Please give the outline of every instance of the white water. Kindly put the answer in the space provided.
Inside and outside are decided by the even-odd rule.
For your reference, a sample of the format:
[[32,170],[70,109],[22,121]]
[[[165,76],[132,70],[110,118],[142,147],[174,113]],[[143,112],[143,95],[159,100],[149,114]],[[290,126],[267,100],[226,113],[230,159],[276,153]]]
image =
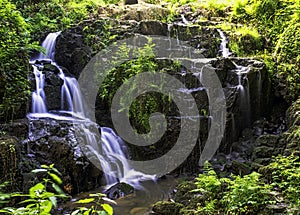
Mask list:
[[36,89],[32,94],[32,112],[35,113],[46,113],[47,111],[45,100],[44,83],[45,75],[35,66],[33,66],[33,70],[35,77],[36,85]]
[[63,84],[61,88],[61,110],[59,110],[48,112],[46,105],[46,98],[44,90],[45,80],[45,76],[41,70],[39,70],[40,64],[39,66],[33,65],[36,82],[36,89],[32,94],[32,113],[27,114],[29,119],[38,118],[50,118],[58,120],[66,120],[75,121],[82,120],[82,125],[79,127],[82,129],[84,138],[86,143],[85,145],[88,149],[87,156],[91,159],[97,158],[97,161],[92,161],[97,167],[98,163],[104,173],[110,173],[105,175],[107,185],[111,185],[121,181],[131,185],[137,189],[143,189],[142,185],[140,185],[140,182],[150,180],[154,181],[157,178],[153,175],[146,175],[131,168],[125,154],[126,147],[121,138],[116,135],[112,129],[103,127],[101,130],[101,137],[97,137],[97,132],[90,130],[92,129],[86,126],[92,122],[85,117],[85,113],[82,96],[79,85],[76,79],[65,75],[63,71],[54,61],[55,47],[56,39],[60,32],[56,33],[50,33],[46,38],[42,45],[47,51],[47,56],[40,54],[36,60],[50,59],[51,64],[57,67],[59,71],[58,76],[63,80]]
[[49,33],[44,41],[43,40],[42,47],[46,49],[46,55],[45,55],[41,53],[39,54],[38,59],[50,59],[54,61],[55,54],[55,50],[56,40],[59,35],[61,32],[60,30],[59,32],[51,33]]
[[220,51],[222,55],[222,57],[227,58],[231,55],[231,51],[230,53],[229,48],[227,48],[228,42],[226,37],[223,32],[219,29],[216,30],[219,32],[221,39]]

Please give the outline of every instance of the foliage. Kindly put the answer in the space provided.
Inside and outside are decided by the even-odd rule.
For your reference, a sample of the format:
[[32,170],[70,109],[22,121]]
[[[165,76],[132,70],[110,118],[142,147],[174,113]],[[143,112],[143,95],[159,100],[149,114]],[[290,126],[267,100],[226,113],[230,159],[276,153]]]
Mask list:
[[60,177],[60,172],[55,168],[53,164],[49,166],[45,165],[41,165],[41,169],[37,169],[32,171],[34,173],[44,173],[46,176],[42,180],[42,182],[40,182],[31,187],[28,194],[16,193],[11,194],[10,197],[15,197],[21,197],[26,199],[18,203],[24,206],[18,208],[10,207],[6,207],[1,210],[0,211],[7,214],[22,215],[44,214],[45,215],[50,214],[51,209],[57,207],[57,198],[67,198],[67,197],[62,190],[59,185],[63,183]]
[[226,211],[233,214],[256,214],[260,211],[267,205],[270,203],[272,203],[270,194],[271,190],[269,185],[263,183],[260,178],[260,174],[254,172],[249,175],[243,177],[239,176],[233,176],[234,180],[230,183],[229,188],[229,192],[225,194],[225,195],[222,201],[226,207]]
[[223,178],[219,179],[216,173],[212,168],[209,162],[206,162],[204,166],[204,173],[195,178],[195,183],[197,187],[198,188],[191,191],[194,193],[201,193],[203,196],[204,194],[203,199],[205,199],[204,203],[202,204],[198,204],[198,210],[199,212],[203,212],[209,214],[214,214],[217,210],[217,208],[222,207],[220,204],[220,200],[223,196],[219,193],[223,193],[226,188],[226,184],[229,183],[229,179],[225,178]]
[[0,119],[7,121],[15,116],[18,112],[21,106],[25,106],[29,93],[27,77],[28,71],[27,65],[28,59],[28,52],[35,46],[29,45],[29,35],[28,26],[24,19],[16,8],[16,6],[7,0],[1,0],[0,5],[0,69]]
[[75,203],[80,204],[89,204],[93,203],[97,206],[94,206],[94,205],[89,208],[84,207],[80,207],[75,210],[70,214],[68,215],[80,215],[91,214],[108,215],[112,215],[113,213],[113,209],[109,204],[105,203],[103,203],[103,201],[107,201],[111,203],[116,204],[115,202],[105,197],[107,195],[100,193],[95,193],[97,194],[92,194],[88,195],[92,198],[89,198],[81,199],[75,202]]
[[198,213],[211,214],[217,214],[221,213],[230,214],[256,214],[264,209],[265,206],[273,203],[271,194],[271,186],[264,184],[261,180],[260,174],[254,172],[249,175],[243,177],[239,176],[232,176],[233,181],[228,178],[219,178],[216,173],[211,167],[209,163],[205,163],[204,173],[195,178],[195,183],[198,188],[191,191],[193,193],[200,193],[200,195],[203,195],[203,201],[198,204]]
[[214,16],[222,16],[226,15],[224,13],[225,9],[231,5],[231,1],[229,0],[209,0],[204,2],[203,6],[211,11]]
[[280,156],[276,157],[274,161],[266,167],[264,168],[267,169],[269,173],[270,171],[272,177],[271,182],[271,186],[272,184],[273,188],[279,190],[283,195],[287,202],[298,208],[300,207],[300,183],[299,185],[300,177],[300,161],[299,156],[297,156],[291,155],[287,157],[279,155]]
[[[134,50],[130,50],[125,46],[119,46],[119,50],[117,54],[116,58],[120,63],[124,58],[124,62],[120,65],[117,65],[109,74],[106,79],[102,84],[99,94],[102,100],[107,101],[111,105],[112,100],[115,94],[121,85],[127,89],[126,92],[128,97],[124,96],[120,102],[121,108],[120,112],[130,107],[127,107],[128,99],[132,92],[139,90],[138,83],[131,84],[130,86],[127,84],[129,79],[134,76],[141,73],[146,72],[151,72],[156,73],[158,66],[154,59],[154,54],[152,49],[153,45],[151,40],[142,48],[134,48]],[[150,114],[158,111],[157,108],[158,99],[155,95],[151,94],[144,94],[139,97],[131,104],[129,116],[134,121],[133,124],[140,125],[140,132],[144,132],[149,131],[149,125],[148,121]],[[133,52],[136,57],[135,60],[128,61],[129,57],[130,51],[134,51]]]
[[259,51],[262,51],[263,45],[261,37],[257,30],[254,28],[244,27],[240,27],[235,29],[233,33],[231,35],[232,39],[229,45],[230,49],[235,52],[238,56],[243,56],[251,54],[255,54]]
[[98,53],[101,50],[105,48],[116,39],[117,35],[112,33],[110,30],[111,30],[111,23],[107,20],[103,19],[105,20],[98,20],[95,22],[90,26],[86,25],[83,29],[83,33],[85,38],[85,43],[92,49],[93,53],[94,54]]
[[[8,183],[0,184],[0,207],[1,207],[5,204],[7,205],[12,198],[17,199],[22,198],[22,201],[18,202],[21,206],[17,208],[13,207],[8,207],[0,208],[0,214],[1,213],[19,215],[49,215],[58,204],[58,198],[63,199],[67,199],[69,198],[63,191],[60,186],[63,183],[61,179],[61,173],[52,165],[41,165],[41,168],[33,170],[32,173],[44,176],[41,181],[31,187],[28,194],[17,193],[13,193],[9,194],[3,193],[1,191]],[[113,208],[109,204],[102,202],[105,201],[110,203],[117,204],[115,202],[105,197],[105,194],[99,193],[94,194],[89,194],[91,198],[81,199],[74,203],[81,204],[88,204],[92,203],[97,206],[92,205],[90,208],[84,207],[80,207],[73,211],[70,215],[83,215],[88,214],[113,215]]]

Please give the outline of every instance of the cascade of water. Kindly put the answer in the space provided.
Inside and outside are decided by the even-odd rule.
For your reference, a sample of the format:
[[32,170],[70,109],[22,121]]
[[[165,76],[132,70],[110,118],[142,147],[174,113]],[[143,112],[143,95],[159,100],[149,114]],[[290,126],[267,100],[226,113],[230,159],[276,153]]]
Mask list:
[[243,86],[242,80],[242,73],[247,73],[249,69],[250,68],[239,66],[237,65],[236,69],[238,78],[238,83],[237,88],[239,92],[240,98],[240,104],[241,112],[245,121],[245,125],[248,126],[250,125],[250,98],[249,85],[248,78],[245,76],[243,79],[246,83],[246,87]]
[[187,21],[187,19],[183,16],[185,15],[181,14],[182,22],[186,25],[190,24],[189,23],[189,21]]
[[44,54],[40,53],[40,56],[39,54],[38,59],[50,59],[54,61],[55,53],[55,48],[56,40],[59,35],[61,32],[60,30],[59,32],[51,33],[49,33],[44,41],[43,40],[42,47],[46,49],[46,51],[47,55],[45,56]]
[[[81,128],[85,137],[85,147],[88,148],[87,156],[94,161],[95,157],[97,158],[96,163],[100,165],[104,173],[110,173],[105,175],[106,181],[109,186],[119,181],[127,183],[138,189],[143,189],[139,181],[148,180],[155,180],[156,176],[144,174],[133,169],[130,165],[125,155],[124,150],[125,146],[121,139],[109,128],[101,128],[101,141],[97,136],[97,132],[92,131],[86,124],[91,124],[90,120],[85,118],[83,100],[78,82],[75,78],[69,77],[66,76],[61,68],[54,62],[55,44],[56,39],[60,32],[55,33],[50,33],[46,38],[42,45],[47,51],[48,57],[42,54],[40,54],[37,60],[46,59],[50,59],[52,64],[58,68],[59,72],[58,76],[63,80],[63,84],[61,88],[61,110],[58,110],[59,113],[65,112],[70,113],[73,117],[75,116],[84,119]],[[48,117],[60,120],[73,120],[76,118],[60,116],[56,114],[47,113],[45,93],[44,92],[44,75],[37,66],[33,65],[36,82],[36,90],[32,94],[32,112],[29,116],[29,118],[33,116],[36,118],[43,117]],[[92,153],[92,156],[88,155]]]
[[217,29],[218,33],[220,34],[221,40],[220,51],[219,51],[222,55],[222,57],[228,58],[231,54],[231,53],[227,47],[228,42],[225,35],[224,34],[220,29]]
[[33,70],[35,77],[36,85],[36,89],[32,94],[32,112],[35,113],[46,113],[47,111],[47,109],[45,103],[44,83],[44,74],[38,68],[38,67],[33,65]]
[[73,114],[84,118],[85,117],[82,99],[82,96],[79,85],[76,79],[74,78],[65,76],[65,75],[61,68],[54,63],[51,63],[55,65],[56,65],[60,72],[59,77],[64,81],[61,90],[61,109],[64,110],[69,111]]

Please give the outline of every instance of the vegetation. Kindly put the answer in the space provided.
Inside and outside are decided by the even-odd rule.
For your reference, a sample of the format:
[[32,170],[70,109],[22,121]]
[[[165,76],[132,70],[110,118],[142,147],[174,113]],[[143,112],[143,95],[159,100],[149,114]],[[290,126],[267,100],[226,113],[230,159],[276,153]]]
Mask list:
[[[10,214],[15,215],[50,215],[57,208],[59,199],[69,199],[71,196],[67,196],[61,188],[62,181],[60,177],[61,173],[52,165],[46,166],[48,165],[41,165],[41,168],[33,170],[32,173],[44,175],[41,181],[31,187],[28,194],[18,193],[13,193],[9,194],[3,193],[1,191],[4,188],[6,184],[0,185],[0,209],[0,213]],[[75,210],[70,214],[75,215],[92,214],[94,213],[104,215],[112,215],[113,211],[112,207],[108,204],[103,202],[104,199],[110,202],[114,202],[112,200],[106,199],[104,194],[98,193],[89,195],[94,198],[81,199],[74,203],[83,204],[94,203],[99,207],[92,206],[89,208],[84,207],[80,207],[76,210]],[[23,199],[16,204],[21,206],[17,207],[13,207],[7,206],[1,209],[2,205],[9,205],[9,202],[13,199],[19,199]]]
[[[204,172],[194,179],[194,183],[197,189],[184,185],[186,182],[179,184],[177,193],[185,192],[185,196],[175,199],[178,201],[185,198],[190,200],[185,202],[185,207],[181,210],[180,214],[272,214],[272,206],[278,204],[288,204],[289,206],[283,214],[292,214],[300,208],[299,201],[300,197],[299,186],[298,182],[300,169],[299,157],[293,155],[286,157],[279,155],[271,164],[261,169],[264,174],[260,174],[256,172],[243,176],[237,176],[233,175],[229,178],[222,178],[217,175],[208,162],[205,163]],[[189,206],[197,202],[197,208]]]
[[[274,91],[279,93],[289,104],[298,99],[300,95],[300,0],[209,0],[205,1],[189,0],[164,0],[163,2],[155,0],[146,0],[147,3],[155,4],[162,3],[169,13],[162,21],[170,23],[180,16],[179,10],[189,10],[198,15],[195,21],[223,21],[219,25],[229,36],[229,48],[239,57],[254,57],[264,60],[273,79]],[[31,0],[0,0],[0,121],[5,122],[25,116],[27,102],[30,95],[28,77],[31,68],[28,63],[30,54],[35,50],[42,50],[38,44],[48,32],[63,30],[80,25],[88,20],[93,20],[94,26],[84,26],[83,31],[85,42],[92,50],[94,54],[105,47],[120,36],[111,31],[111,24],[106,20],[98,20],[99,7],[112,3],[117,4],[119,0],[49,0],[45,1]],[[300,205],[300,166],[299,155],[295,154],[290,156],[278,156],[267,166],[259,169],[259,173],[255,172],[243,176],[232,175],[227,178],[221,177],[206,163],[204,173],[197,176],[194,182],[194,188],[186,191],[194,201],[190,201],[192,206],[188,202],[182,210],[183,214],[195,213],[200,214],[253,214],[264,213],[268,214],[271,207],[282,204],[288,205],[286,213],[298,213]],[[59,172],[52,166],[41,165],[41,168],[33,171],[41,181],[32,186],[26,194],[20,193],[5,194],[2,190],[0,194],[0,212],[10,214],[48,214],[55,209],[60,201],[69,198],[60,187],[62,183]],[[100,99],[110,105],[115,93],[122,84],[126,85],[130,78],[145,71],[154,73],[160,70],[159,63],[154,58],[153,45],[150,40],[145,47],[135,50],[136,59],[122,63],[112,70],[99,91]],[[152,92],[140,96],[131,104],[129,115],[132,124],[140,126],[135,128],[141,133],[146,133],[150,131],[149,116],[155,112],[167,112],[170,97],[160,96]],[[75,203],[85,205],[77,208],[70,214],[113,214],[112,210],[103,194],[93,194],[88,198],[80,200]],[[285,141],[299,145],[300,130],[298,125],[293,125],[295,129],[291,129]],[[128,58],[129,50],[124,47],[120,47],[119,58]],[[134,83],[126,93],[132,92],[139,87]],[[125,110],[127,98],[123,98],[120,102]],[[15,201],[19,204],[11,205],[11,201]],[[5,185],[0,185],[1,190]]]

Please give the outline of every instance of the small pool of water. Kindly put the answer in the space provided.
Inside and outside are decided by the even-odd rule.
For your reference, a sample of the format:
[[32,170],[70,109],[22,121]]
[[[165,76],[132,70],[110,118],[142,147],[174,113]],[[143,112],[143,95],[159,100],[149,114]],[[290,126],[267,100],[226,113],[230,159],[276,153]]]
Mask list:
[[[114,215],[149,215],[152,209],[152,205],[158,201],[164,200],[168,200],[171,194],[178,182],[174,177],[170,176],[166,176],[164,179],[160,179],[156,182],[150,181],[146,181],[141,183],[145,189],[143,190],[137,190],[132,194],[120,198],[116,200],[117,205],[112,205],[114,209]],[[74,197],[71,201],[61,206],[61,214],[70,213],[70,210],[74,209],[78,204],[72,203],[80,199],[88,198],[89,194],[94,193],[103,192],[102,188],[97,190],[89,192],[81,193]],[[84,206],[83,204],[79,206]]]

